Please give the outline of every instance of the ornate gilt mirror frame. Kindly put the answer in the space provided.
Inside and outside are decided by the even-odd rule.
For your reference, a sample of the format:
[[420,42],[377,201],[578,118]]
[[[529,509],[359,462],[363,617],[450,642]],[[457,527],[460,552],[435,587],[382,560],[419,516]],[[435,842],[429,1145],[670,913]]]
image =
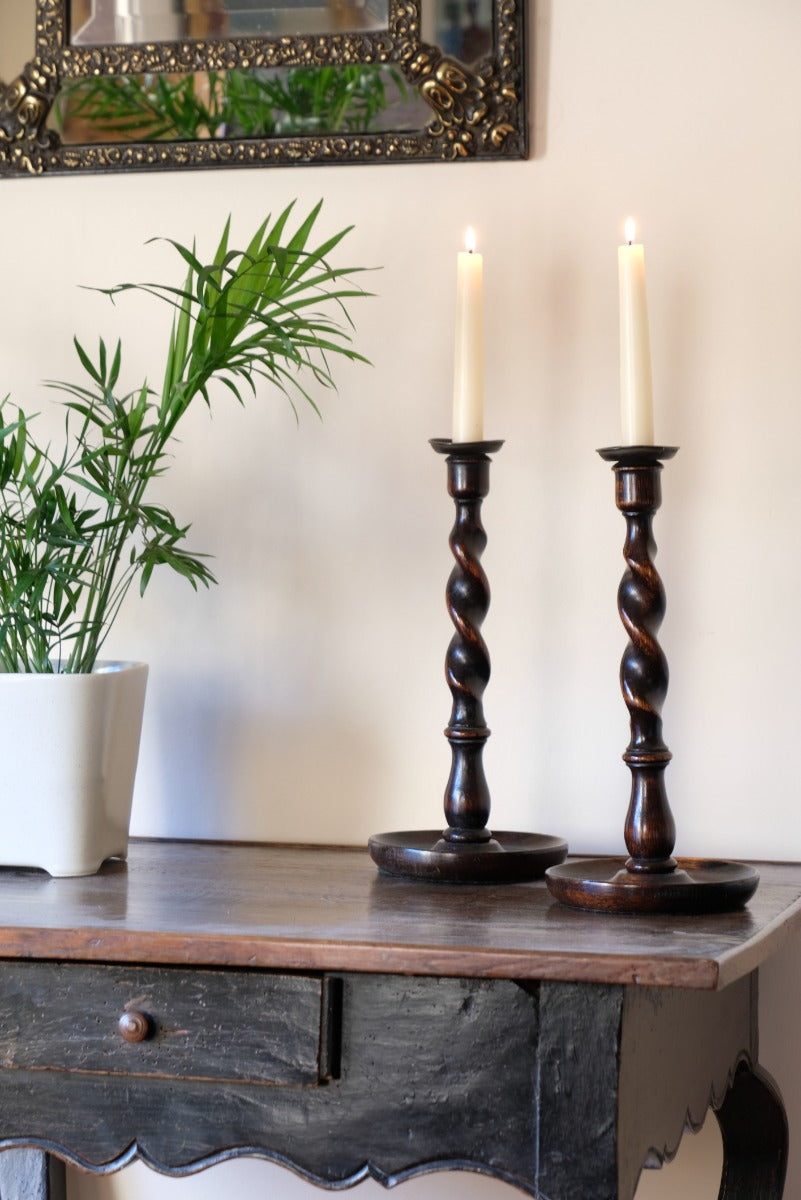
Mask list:
[[[69,0],[36,0],[35,55],[7,85],[0,79],[0,175],[73,174],[111,170],[196,168],[200,167],[443,161],[527,156],[523,11],[524,0],[493,0],[491,53],[468,66],[421,39],[421,4],[429,0],[389,0],[388,28],[372,32],[272,37],[233,37],[134,44],[78,46],[69,41]],[[423,127],[404,131],[300,133],[289,136],[249,137],[216,136],[184,141],[88,141],[81,144],[64,144],[50,117],[60,89],[74,80],[159,73],[185,73],[354,64],[388,64],[425,102]]]

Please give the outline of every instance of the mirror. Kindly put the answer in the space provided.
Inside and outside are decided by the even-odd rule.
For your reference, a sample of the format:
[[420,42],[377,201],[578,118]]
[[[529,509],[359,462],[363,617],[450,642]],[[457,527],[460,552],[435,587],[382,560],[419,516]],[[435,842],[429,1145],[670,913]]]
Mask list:
[[526,157],[523,15],[516,0],[16,0],[0,6],[0,175],[221,166],[403,162]]
[[258,0],[92,0],[79,1],[70,7],[70,41],[72,45],[132,44],[159,41],[180,41],[188,38],[221,37],[274,37],[307,34],[333,34],[340,31],[367,29],[386,29],[388,22],[388,0],[341,0],[328,4],[313,0],[286,0],[282,3],[268,4]]

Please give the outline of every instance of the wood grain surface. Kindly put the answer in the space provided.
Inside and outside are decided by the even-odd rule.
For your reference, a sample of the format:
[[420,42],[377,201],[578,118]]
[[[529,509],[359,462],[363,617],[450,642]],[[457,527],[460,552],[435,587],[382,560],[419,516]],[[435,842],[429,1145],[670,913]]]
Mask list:
[[[321,1023],[324,1000],[324,980],[319,976],[290,975],[271,972],[67,963],[20,961],[0,963],[0,1068],[4,1071],[48,1071],[173,1080],[208,1080],[273,1085],[317,1085],[326,1073],[321,1062]],[[127,1040],[120,1031],[119,1018],[133,1011],[144,1020],[144,1032]]]
[[365,849],[134,840],[128,862],[109,861],[95,877],[56,880],[39,871],[0,869],[0,957],[246,967],[637,984],[709,989],[722,987],[759,966],[801,922],[801,865],[761,864],[759,889],[744,911],[699,917],[609,916],[566,909],[550,896],[543,882],[498,886],[432,884],[380,876]]

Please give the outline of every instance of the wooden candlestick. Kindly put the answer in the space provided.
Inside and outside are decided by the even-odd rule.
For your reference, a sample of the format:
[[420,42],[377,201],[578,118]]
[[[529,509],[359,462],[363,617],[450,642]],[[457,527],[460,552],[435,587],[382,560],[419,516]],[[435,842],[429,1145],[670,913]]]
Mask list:
[[487,539],[481,520],[481,505],[489,490],[490,455],[501,449],[502,441],[459,443],[437,438],[430,443],[436,452],[446,455],[448,490],[457,511],[449,542],[455,562],[447,584],[446,603],[455,631],[446,654],[446,677],[452,696],[451,718],[444,733],[451,747],[451,768],[445,792],[444,807],[447,826],[444,831],[415,831],[377,835],[369,839],[369,850],[379,869],[386,873],[447,882],[515,882],[541,877],[547,867],[563,860],[568,849],[562,838],[530,833],[491,832],[487,826],[491,802],[483,764],[483,749],[490,734],[483,713],[483,694],[490,676],[490,659],[480,629],[489,607],[490,588],[480,561]]
[[665,771],[672,755],[663,741],[661,711],[668,685],[668,665],[656,636],[665,612],[664,588],[652,560],[656,549],[652,532],[653,518],[661,502],[660,479],[663,461],[675,456],[676,447],[631,446],[599,450],[601,457],[614,464],[616,504],[626,520],[624,556],[627,565],[618,590],[618,611],[629,638],[621,663],[620,685],[630,718],[631,739],[623,757],[631,772],[631,793],[624,833],[629,859],[580,860],[551,868],[546,875],[549,888],[558,899],[573,906],[615,912],[708,912],[737,908],[746,903],[758,885],[758,873],[750,866],[714,860],[677,860],[671,857],[677,832],[665,789]]

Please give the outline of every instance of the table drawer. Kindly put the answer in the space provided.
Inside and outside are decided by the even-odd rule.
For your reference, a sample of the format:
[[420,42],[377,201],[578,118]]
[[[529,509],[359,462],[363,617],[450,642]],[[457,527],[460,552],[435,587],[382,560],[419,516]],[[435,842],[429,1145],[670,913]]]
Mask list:
[[0,963],[0,1068],[274,1084],[315,1085],[330,1076],[337,1055],[336,982],[323,977],[277,974],[269,972],[37,963]]

